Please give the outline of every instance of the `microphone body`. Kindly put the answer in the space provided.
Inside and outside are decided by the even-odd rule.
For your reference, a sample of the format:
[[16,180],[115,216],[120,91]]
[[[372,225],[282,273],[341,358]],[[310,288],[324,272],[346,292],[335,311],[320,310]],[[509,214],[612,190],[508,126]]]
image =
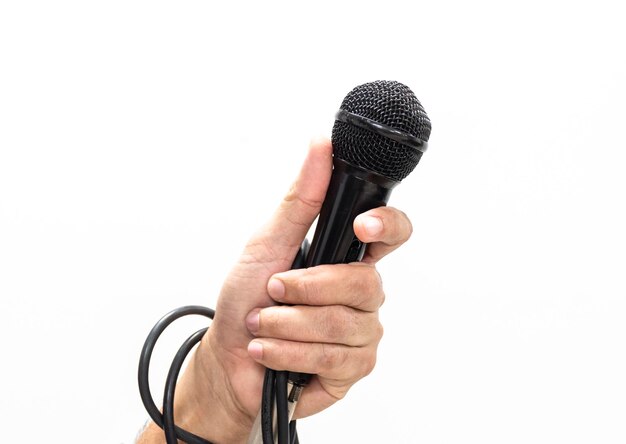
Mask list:
[[365,245],[355,236],[353,227],[354,219],[361,213],[387,204],[392,189],[396,186],[397,182],[375,173],[356,166],[344,160],[334,157],[333,162],[333,171],[308,254],[305,262],[307,267],[313,267],[317,265],[346,263],[360,261],[365,253]]
[[353,224],[354,220],[358,215],[371,209],[386,205],[389,199],[392,189],[396,186],[397,182],[375,173],[356,166],[344,160],[335,157],[333,161],[333,171],[325,199],[322,206],[314,236],[306,258],[306,267],[310,267],[325,264],[349,263],[362,260],[366,246],[354,234]]
[[[306,254],[305,268],[326,264],[347,263],[361,261],[365,253],[366,245],[357,238],[354,232],[353,224],[355,219],[358,215],[367,211],[387,204],[392,190],[398,182],[356,166],[344,160],[334,157],[333,162],[333,170],[324,201],[321,208],[313,239],[308,250],[306,242],[302,246],[300,254]],[[308,383],[312,375],[301,373],[289,372],[288,380],[297,387],[303,387]]]

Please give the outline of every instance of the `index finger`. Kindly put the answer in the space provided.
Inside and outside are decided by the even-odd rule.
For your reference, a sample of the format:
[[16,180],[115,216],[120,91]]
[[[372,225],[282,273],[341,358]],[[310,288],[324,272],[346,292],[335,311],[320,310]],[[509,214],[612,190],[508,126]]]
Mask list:
[[361,214],[355,218],[354,225],[354,231],[359,240],[369,244],[362,262],[374,264],[406,242],[410,237],[412,233],[412,225],[407,215],[398,209],[391,207],[380,207]]

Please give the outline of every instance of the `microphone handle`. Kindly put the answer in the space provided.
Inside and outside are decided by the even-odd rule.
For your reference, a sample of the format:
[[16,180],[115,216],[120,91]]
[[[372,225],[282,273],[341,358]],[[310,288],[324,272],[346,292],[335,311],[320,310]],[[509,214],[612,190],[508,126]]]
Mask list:
[[[348,263],[362,260],[367,246],[359,241],[354,234],[353,223],[356,216],[371,209],[386,205],[392,190],[399,183],[356,166],[335,157],[333,161],[334,167],[328,189],[320,213],[312,243],[309,245],[305,239],[292,265],[292,269],[309,267],[326,264]],[[271,405],[274,414],[263,415],[263,408],[258,414],[246,444],[263,444],[263,433],[264,425],[275,439],[279,414],[275,405]],[[291,420],[302,391],[309,381],[312,375],[303,373],[288,372],[287,422]]]
[[[336,157],[333,161],[334,167],[328,189],[321,209],[314,236],[305,261],[305,268],[325,264],[347,263],[361,261],[365,253],[366,247],[354,234],[353,223],[356,216],[371,209],[386,205],[392,190],[398,183],[392,180],[356,166]],[[289,372],[289,380],[297,386],[301,387],[307,384],[312,376],[308,374]]]

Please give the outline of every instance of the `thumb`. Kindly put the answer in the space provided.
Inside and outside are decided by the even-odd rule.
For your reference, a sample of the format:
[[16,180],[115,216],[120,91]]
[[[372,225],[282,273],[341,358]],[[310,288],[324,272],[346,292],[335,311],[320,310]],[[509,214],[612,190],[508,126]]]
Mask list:
[[311,141],[308,153],[297,178],[268,223],[251,239],[246,247],[247,252],[257,261],[262,263],[275,262],[281,262],[279,268],[289,268],[301,243],[320,210],[325,196],[332,172],[332,146],[330,140],[322,137]]

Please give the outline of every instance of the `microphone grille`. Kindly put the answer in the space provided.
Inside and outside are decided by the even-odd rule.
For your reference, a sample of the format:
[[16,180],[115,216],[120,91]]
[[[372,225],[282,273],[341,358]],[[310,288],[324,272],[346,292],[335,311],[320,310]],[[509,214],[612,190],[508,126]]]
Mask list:
[[[341,110],[366,118],[427,142],[431,131],[431,123],[423,107],[412,91],[404,84],[394,81],[374,81],[356,87],[345,97],[341,105]],[[422,152],[414,148],[365,128],[342,121],[336,120],[332,132],[332,142],[335,156],[352,164],[399,182],[411,173],[421,158]]]

